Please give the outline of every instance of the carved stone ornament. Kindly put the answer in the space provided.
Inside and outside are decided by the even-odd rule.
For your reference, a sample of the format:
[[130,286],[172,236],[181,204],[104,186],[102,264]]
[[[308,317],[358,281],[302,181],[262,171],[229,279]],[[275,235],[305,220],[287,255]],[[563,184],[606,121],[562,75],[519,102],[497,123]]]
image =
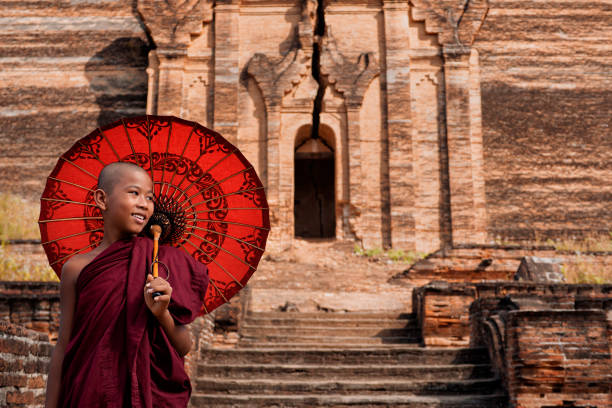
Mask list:
[[310,74],[311,68],[312,58],[301,50],[294,48],[285,55],[281,57],[270,57],[261,53],[254,54],[248,63],[246,69],[247,73],[254,78],[260,89],[266,102],[270,106],[279,106],[283,96],[291,91],[300,81],[302,77]]
[[183,50],[187,48],[191,40],[191,34],[200,34],[202,31],[203,23],[208,23],[212,21],[212,14],[213,0],[138,0],[137,8],[146,26],[158,48],[162,50]]
[[285,55],[272,57],[261,53],[254,54],[247,64],[246,69],[247,74],[253,77],[261,90],[265,102],[270,106],[280,106],[283,96],[291,92],[305,77],[310,75],[312,64],[312,47],[314,36],[313,29],[315,16],[314,11],[317,5],[316,1],[308,0],[302,4],[301,22],[295,27],[294,40],[290,50]]
[[346,101],[348,107],[356,108],[360,106],[364,95],[371,81],[379,74],[380,70],[379,65],[372,52],[362,53],[351,61],[348,57],[339,52],[337,45],[328,26],[328,33],[322,38],[321,67],[321,74],[327,75],[329,83],[334,86],[335,90],[343,95]]

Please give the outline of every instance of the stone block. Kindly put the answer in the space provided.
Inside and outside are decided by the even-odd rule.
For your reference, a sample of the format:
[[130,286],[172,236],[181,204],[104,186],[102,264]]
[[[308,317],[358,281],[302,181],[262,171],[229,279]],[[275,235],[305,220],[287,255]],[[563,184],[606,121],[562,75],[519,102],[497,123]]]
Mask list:
[[561,283],[565,282],[565,277],[561,271],[561,264],[563,260],[559,258],[548,258],[532,256],[527,256],[522,258],[518,269],[513,280],[522,281],[547,282],[552,283]]
[[436,346],[451,347],[466,346],[470,344],[469,308],[476,296],[474,288],[468,284],[452,284],[442,281],[436,281],[414,290],[413,303],[422,335],[422,341],[427,346]]

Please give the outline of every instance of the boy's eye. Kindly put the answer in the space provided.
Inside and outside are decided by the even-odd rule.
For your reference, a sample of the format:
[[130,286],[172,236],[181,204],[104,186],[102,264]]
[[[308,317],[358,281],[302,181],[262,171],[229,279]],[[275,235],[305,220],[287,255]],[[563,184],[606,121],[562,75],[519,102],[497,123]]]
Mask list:
[[153,201],[153,196],[147,196],[147,198],[149,201]]
[[129,193],[131,194],[138,195],[138,192],[136,191],[130,191]]

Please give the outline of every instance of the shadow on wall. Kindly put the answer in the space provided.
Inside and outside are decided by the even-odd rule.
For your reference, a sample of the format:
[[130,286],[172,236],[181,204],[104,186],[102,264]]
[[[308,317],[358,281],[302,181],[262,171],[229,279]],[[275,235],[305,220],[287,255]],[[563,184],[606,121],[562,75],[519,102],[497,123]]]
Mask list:
[[148,63],[148,54],[151,46],[141,38],[133,37],[123,37],[115,40],[92,56],[85,66],[85,73],[100,110],[97,120],[97,125],[102,126],[127,116],[143,115],[146,111],[147,87],[147,77],[146,70]]

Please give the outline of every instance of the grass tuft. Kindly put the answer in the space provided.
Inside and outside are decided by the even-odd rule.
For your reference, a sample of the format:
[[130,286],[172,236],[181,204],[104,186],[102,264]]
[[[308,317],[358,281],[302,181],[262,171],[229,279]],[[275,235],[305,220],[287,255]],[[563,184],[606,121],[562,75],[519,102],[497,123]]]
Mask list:
[[391,261],[392,262],[403,262],[412,264],[428,255],[426,253],[411,251],[405,251],[401,249],[390,249],[386,251],[380,248],[363,249],[360,245],[356,244],[354,246],[354,253],[359,256],[370,258],[374,260],[382,259]]

